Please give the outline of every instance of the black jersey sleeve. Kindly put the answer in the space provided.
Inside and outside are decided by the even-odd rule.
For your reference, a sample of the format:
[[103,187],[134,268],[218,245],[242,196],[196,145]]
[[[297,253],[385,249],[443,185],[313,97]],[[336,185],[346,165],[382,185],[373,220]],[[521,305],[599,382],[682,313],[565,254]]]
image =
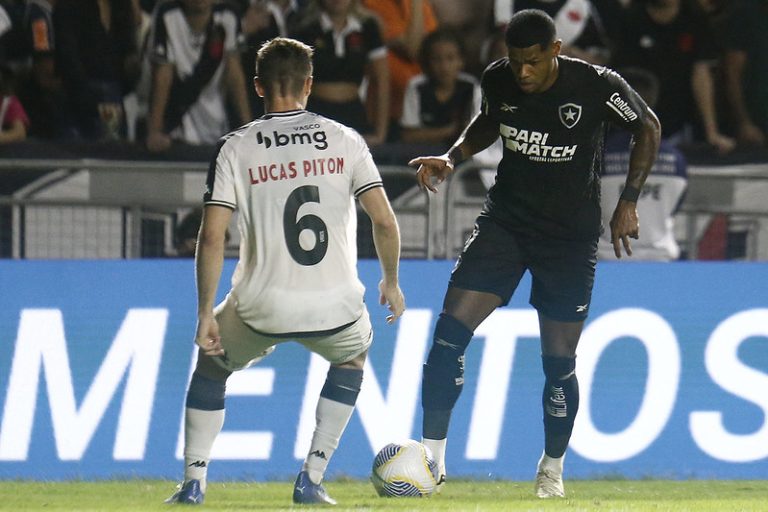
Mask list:
[[644,120],[648,114],[649,108],[643,99],[618,73],[611,69],[597,67],[597,71],[602,79],[602,92],[604,99],[603,106],[606,117],[611,123],[629,131],[634,132],[642,126]]

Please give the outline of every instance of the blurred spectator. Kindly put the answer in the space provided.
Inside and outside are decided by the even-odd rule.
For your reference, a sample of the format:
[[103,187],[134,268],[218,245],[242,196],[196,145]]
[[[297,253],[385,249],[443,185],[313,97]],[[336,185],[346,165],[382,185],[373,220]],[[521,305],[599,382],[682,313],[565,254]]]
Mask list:
[[[682,201],[687,185],[687,169],[685,156],[674,146],[662,138],[657,158],[643,187],[637,203],[637,208],[640,225],[639,239],[632,242],[632,258],[622,258],[617,261],[667,261],[679,259],[680,250],[674,235],[674,216]],[[612,130],[606,140],[603,174],[601,178],[601,206],[604,231],[599,242],[598,257],[605,260],[616,261],[609,225],[612,213],[619,199],[626,180],[626,171],[629,167],[631,135],[626,131]],[[658,98],[659,80],[651,72],[638,68],[624,68],[619,71],[625,79],[643,98],[652,109]]]
[[627,20],[618,45],[618,54],[613,62],[616,67],[632,66],[645,67],[659,78],[661,86],[656,112],[661,122],[664,137],[675,143],[689,142],[694,138],[693,129],[698,120],[704,139],[720,153],[727,153],[735,147],[735,141],[721,132],[718,126],[715,102],[715,81],[712,67],[716,63],[718,51],[709,21],[694,0],[638,0],[627,9]]
[[13,25],[10,14],[4,5],[0,2],[0,59],[3,63],[7,61],[7,56],[9,43],[9,39],[12,33]]
[[[192,209],[185,215],[181,219],[176,227],[174,234],[174,245],[177,257],[185,257],[194,258],[195,254],[200,226],[202,221],[203,210],[200,206]],[[228,228],[225,232],[225,243],[229,243],[231,236]]]
[[427,35],[422,44],[419,60],[424,73],[413,77],[406,88],[401,123],[403,141],[409,143],[445,144],[447,149],[448,145],[456,139],[480,108],[481,94],[478,79],[464,72],[464,49],[458,35],[451,30],[439,29]]
[[29,120],[21,104],[18,99],[14,94],[13,76],[11,70],[4,65],[0,67],[0,144],[10,143],[23,141],[27,135],[27,130],[29,126]]
[[[494,184],[498,165],[503,156],[503,144],[501,138],[497,138],[496,142],[484,150],[472,156],[472,163],[480,167],[479,175],[487,191]],[[492,63],[508,56],[508,49],[506,43],[506,27],[496,27],[494,31],[487,37],[482,46],[480,56],[481,62],[485,68]]]
[[404,92],[409,80],[420,73],[421,69],[418,62],[418,52],[424,37],[437,28],[438,22],[431,4],[429,0],[364,0],[364,5],[377,14],[382,22],[385,43],[388,49],[388,62],[389,66],[391,98],[390,117],[396,126],[402,114]]
[[[382,38],[380,26],[374,16],[360,6],[358,0],[314,0],[307,8],[291,36],[314,47],[313,89],[307,106],[308,110],[324,115],[353,128],[363,134],[369,145],[375,146],[385,141],[389,124],[389,77],[385,47]],[[368,88],[368,102],[372,107],[370,120],[360,96],[360,87],[366,77]]]
[[619,37],[623,26],[625,10],[631,2],[631,0],[591,0],[599,15],[606,33],[611,49],[614,41]]
[[453,30],[456,34],[460,34],[465,51],[465,71],[478,77],[484,67],[480,56],[482,46],[492,29],[493,8],[495,0],[474,0],[468,9],[466,0],[431,0],[439,27]]
[[253,79],[256,54],[263,43],[276,37],[287,37],[289,33],[289,28],[296,19],[298,12],[298,5],[296,0],[240,0],[245,4],[242,9],[241,30],[244,41],[241,53],[241,61],[244,72],[246,88],[253,117],[259,117],[264,114],[263,100],[257,95],[253,86]]
[[495,23],[499,26],[506,26],[513,13],[529,8],[544,10],[555,22],[558,37],[562,40],[561,54],[582,59],[593,64],[607,64],[610,55],[608,39],[598,12],[589,0],[496,0],[494,9]]
[[140,20],[136,18],[131,0],[57,0],[53,13],[57,75],[61,77],[78,134],[85,138],[120,138],[123,118],[123,98],[135,86],[139,73],[139,57],[136,42],[136,33]]
[[736,0],[733,10],[725,25],[725,42],[724,71],[725,89],[730,110],[735,122],[737,135],[740,142],[746,145],[766,145],[768,130],[768,0]]
[[237,51],[237,40],[239,36],[239,19],[235,11],[226,4],[209,0],[171,0],[159,4],[154,12],[149,51],[153,62],[149,112],[147,123],[147,146],[150,151],[163,151],[168,149],[174,140],[196,145],[214,143],[231,128],[226,109],[226,93],[230,96],[239,117],[238,122],[243,124],[252,120],[245,89],[245,79]]
[[0,63],[10,66],[14,69],[23,62],[26,52],[24,41],[24,34],[21,26],[21,22],[25,5],[23,0],[0,0]]
[[27,0],[22,25],[27,41],[27,50],[31,67],[19,91],[19,96],[30,118],[31,126],[30,135],[37,137],[67,139],[75,137],[77,133],[75,122],[61,79],[56,72],[55,50],[55,35],[53,21],[53,10],[56,0]]

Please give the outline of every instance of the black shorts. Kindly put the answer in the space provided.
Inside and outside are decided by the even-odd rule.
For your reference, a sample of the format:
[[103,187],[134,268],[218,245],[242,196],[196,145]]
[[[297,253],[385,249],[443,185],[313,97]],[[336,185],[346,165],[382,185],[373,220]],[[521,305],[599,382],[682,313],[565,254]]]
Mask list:
[[597,259],[597,239],[585,241],[549,239],[511,231],[506,229],[490,218],[482,216],[478,218],[473,232],[466,244],[451,275],[449,287],[492,293],[500,297],[503,305],[508,304],[525,270],[529,270],[532,276],[532,286],[529,302],[541,314],[553,320],[571,322],[584,320],[588,315]]

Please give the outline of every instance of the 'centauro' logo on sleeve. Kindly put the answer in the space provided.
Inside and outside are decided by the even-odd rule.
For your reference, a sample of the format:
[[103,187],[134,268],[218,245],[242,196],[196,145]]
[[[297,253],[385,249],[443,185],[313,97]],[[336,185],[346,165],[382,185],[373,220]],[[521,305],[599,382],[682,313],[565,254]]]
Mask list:
[[606,103],[613,110],[626,121],[633,121],[638,118],[638,114],[632,109],[627,101],[622,99],[618,92],[614,92]]
[[521,129],[503,124],[499,124],[499,128],[500,134],[503,138],[505,147],[510,151],[528,156],[531,161],[552,163],[557,162],[564,162],[572,160],[576,152],[578,145],[568,145],[560,146],[547,144],[550,134],[531,130]]

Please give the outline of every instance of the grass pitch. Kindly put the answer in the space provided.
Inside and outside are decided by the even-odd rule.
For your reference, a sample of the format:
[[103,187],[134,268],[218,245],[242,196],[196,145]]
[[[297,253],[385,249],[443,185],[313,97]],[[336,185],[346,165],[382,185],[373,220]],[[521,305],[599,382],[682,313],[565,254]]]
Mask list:
[[[554,510],[577,511],[683,511],[698,512],[707,511],[730,512],[768,511],[768,481],[682,481],[628,480],[566,481],[567,499],[541,500],[534,497],[532,482],[484,481],[449,481],[442,494],[423,499],[413,498],[391,499],[377,497],[369,482],[357,480],[336,480],[325,483],[327,490],[340,504],[331,510],[342,511],[541,511]],[[130,480],[124,481],[81,482],[0,482],[0,510],[19,511],[169,511],[172,507],[162,503],[174,490],[175,482]],[[222,483],[212,482],[208,487],[205,504],[200,509],[215,511],[238,511],[245,510],[280,511],[295,510],[310,511],[323,509],[292,505],[292,482],[247,483],[243,482]]]

